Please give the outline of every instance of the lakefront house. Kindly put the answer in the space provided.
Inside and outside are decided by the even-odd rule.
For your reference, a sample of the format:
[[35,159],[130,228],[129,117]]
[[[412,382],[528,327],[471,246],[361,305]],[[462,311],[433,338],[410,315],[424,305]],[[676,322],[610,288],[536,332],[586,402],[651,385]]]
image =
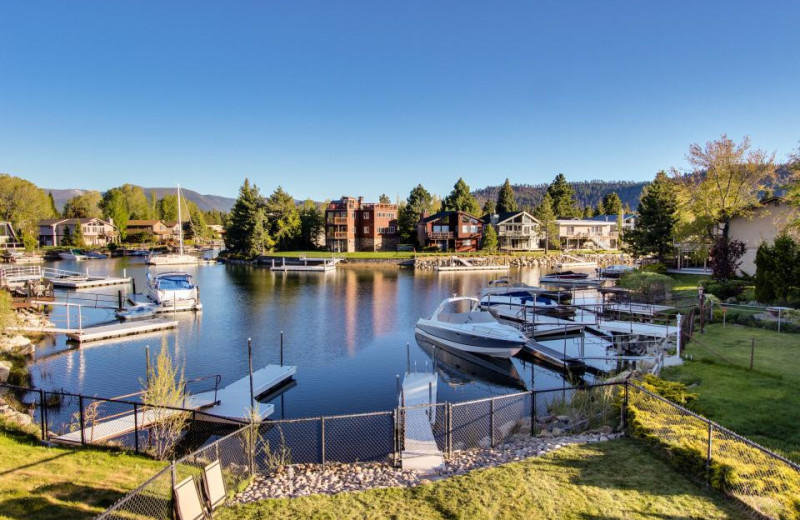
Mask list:
[[497,214],[487,214],[482,219],[485,225],[491,225],[496,228],[498,239],[498,250],[511,252],[516,251],[536,251],[544,248],[544,235],[539,221],[526,211],[516,211]]
[[424,247],[435,247],[441,251],[470,252],[479,250],[482,242],[484,223],[482,219],[461,211],[442,211],[429,216],[424,214],[418,223],[418,242]]
[[75,236],[78,225],[81,229],[84,244],[88,246],[106,246],[115,241],[118,235],[116,227],[111,221],[107,221],[97,218],[72,218],[70,219],[47,219],[39,221],[39,245],[44,246],[63,246],[64,236]]
[[338,200],[331,201],[325,211],[325,242],[327,250],[339,252],[374,251],[393,251],[397,248],[399,237],[397,220],[398,214],[398,208],[396,204],[386,203],[365,203],[362,197],[354,197],[344,196]]

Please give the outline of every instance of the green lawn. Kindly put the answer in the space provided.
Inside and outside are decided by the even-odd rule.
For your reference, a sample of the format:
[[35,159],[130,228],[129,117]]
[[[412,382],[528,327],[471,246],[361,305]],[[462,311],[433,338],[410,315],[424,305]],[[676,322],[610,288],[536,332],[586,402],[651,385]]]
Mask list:
[[707,275],[693,274],[670,274],[668,275],[677,281],[674,290],[686,290],[697,289],[701,281],[711,278]]
[[165,463],[133,455],[88,449],[46,448],[34,437],[4,429],[0,424],[0,518],[13,520],[35,518],[39,520],[72,519],[89,519],[94,517],[163,468]]
[[223,520],[288,519],[501,519],[539,518],[546,519],[696,519],[748,518],[720,494],[697,485],[677,473],[637,440],[622,439],[605,443],[567,447],[545,456],[485,470],[409,489],[386,489],[329,496],[320,495],[291,499],[270,500],[222,509],[215,517]]
[[[662,374],[663,378],[682,382],[690,386],[692,391],[700,397],[689,405],[697,412],[767,447],[778,451],[793,460],[800,462],[800,375],[797,364],[800,357],[800,334],[784,333],[735,325],[712,324],[707,326],[705,334],[694,333],[698,342],[689,344],[684,353],[694,358],[681,366],[668,368]],[[752,337],[756,339],[753,371],[749,370]],[[722,359],[703,347],[702,343],[728,360]]]

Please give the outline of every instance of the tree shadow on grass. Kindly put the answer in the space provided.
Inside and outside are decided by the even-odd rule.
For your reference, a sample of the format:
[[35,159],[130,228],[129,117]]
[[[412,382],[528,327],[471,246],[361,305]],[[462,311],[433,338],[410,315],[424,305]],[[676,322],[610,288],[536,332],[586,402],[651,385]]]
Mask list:
[[[111,489],[80,485],[65,481],[61,481],[36,488],[35,493],[27,497],[11,499],[0,502],[0,511],[6,517],[18,520],[35,518],[44,520],[57,519],[76,519],[80,520],[94,518],[99,512],[107,509],[123,497],[126,493]],[[143,495],[136,498],[136,503],[130,505],[135,507],[136,512],[143,513],[152,512],[155,516],[161,511],[169,512],[171,505],[168,498]],[[84,509],[73,506],[68,503],[79,503],[89,507]]]

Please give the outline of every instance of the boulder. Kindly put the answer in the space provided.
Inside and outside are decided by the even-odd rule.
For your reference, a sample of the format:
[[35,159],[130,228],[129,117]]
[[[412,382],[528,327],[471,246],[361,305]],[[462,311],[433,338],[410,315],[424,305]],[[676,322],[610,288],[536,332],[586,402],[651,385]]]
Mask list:
[[10,362],[0,361],[0,383],[4,383],[7,382],[9,376],[11,371],[11,366]]

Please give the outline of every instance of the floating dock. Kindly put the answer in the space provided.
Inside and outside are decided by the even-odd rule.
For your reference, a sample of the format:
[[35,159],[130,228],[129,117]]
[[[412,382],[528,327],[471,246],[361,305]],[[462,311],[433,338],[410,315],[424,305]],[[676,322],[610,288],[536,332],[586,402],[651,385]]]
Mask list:
[[[203,410],[207,413],[214,417],[203,417],[204,420],[214,421],[220,419],[241,422],[250,422],[250,377],[246,376],[217,391],[216,396],[217,403]],[[296,373],[296,366],[268,365],[263,368],[253,372],[253,395],[255,399],[264,394],[289,381]],[[256,400],[254,404],[255,410],[261,419],[265,419],[274,413],[274,405],[266,403],[261,403]],[[195,399],[200,403],[214,401],[214,391],[210,391],[193,395],[190,399],[192,406],[196,406]]]
[[412,469],[427,472],[443,467],[444,463],[443,454],[439,449],[434,436],[432,426],[436,420],[436,407],[434,406],[437,401],[436,393],[438,378],[435,373],[421,372],[407,372],[404,377],[400,402],[404,412],[403,450],[401,454],[402,470]]
[[130,277],[95,277],[82,275],[78,276],[55,278],[50,278],[54,286],[69,289],[81,289],[121,285],[128,285],[132,282]]
[[523,350],[531,355],[538,360],[547,365],[561,371],[575,373],[577,374],[586,372],[587,365],[580,359],[569,356],[564,353],[542,345],[534,341],[529,341],[523,346]]
[[81,343],[121,337],[164,330],[172,329],[177,327],[178,322],[173,320],[159,319],[124,322],[93,326],[66,332],[66,336],[70,339]]
[[434,270],[441,272],[481,271],[508,271],[511,267],[507,265],[475,265],[466,259],[456,256],[451,256],[451,266],[435,266]]
[[[502,305],[494,305],[490,308],[490,312],[495,316],[502,319],[524,323],[526,335],[535,339],[543,339],[549,337],[564,336],[569,335],[580,334],[584,328],[584,324],[556,317],[543,314],[534,314],[525,310],[525,313],[521,307],[505,307]],[[544,308],[542,312],[547,312]]]
[[617,333],[633,335],[639,335],[665,339],[664,338],[676,335],[678,330],[677,325],[665,325],[627,321],[607,320],[601,320],[594,324],[588,324],[584,325],[587,330],[594,332],[600,335],[608,335],[608,333]]
[[286,258],[283,257],[280,264],[276,264],[275,259],[271,260],[270,271],[279,271],[283,272],[294,271],[321,272],[335,271],[338,259],[310,258],[303,258],[298,260],[304,263],[286,263]]
[[60,287],[70,289],[78,289],[131,284],[131,278],[126,276],[121,277],[99,276],[90,276],[87,269],[86,273],[49,268],[43,268],[38,265],[30,265],[26,266],[13,266],[0,268],[0,279],[3,285],[23,285],[26,281],[47,279],[51,281],[55,287]]
[[663,313],[673,309],[675,307],[661,305],[633,302],[629,302],[627,303],[619,303],[607,304],[604,306],[604,310],[618,313],[653,317],[654,315]]

